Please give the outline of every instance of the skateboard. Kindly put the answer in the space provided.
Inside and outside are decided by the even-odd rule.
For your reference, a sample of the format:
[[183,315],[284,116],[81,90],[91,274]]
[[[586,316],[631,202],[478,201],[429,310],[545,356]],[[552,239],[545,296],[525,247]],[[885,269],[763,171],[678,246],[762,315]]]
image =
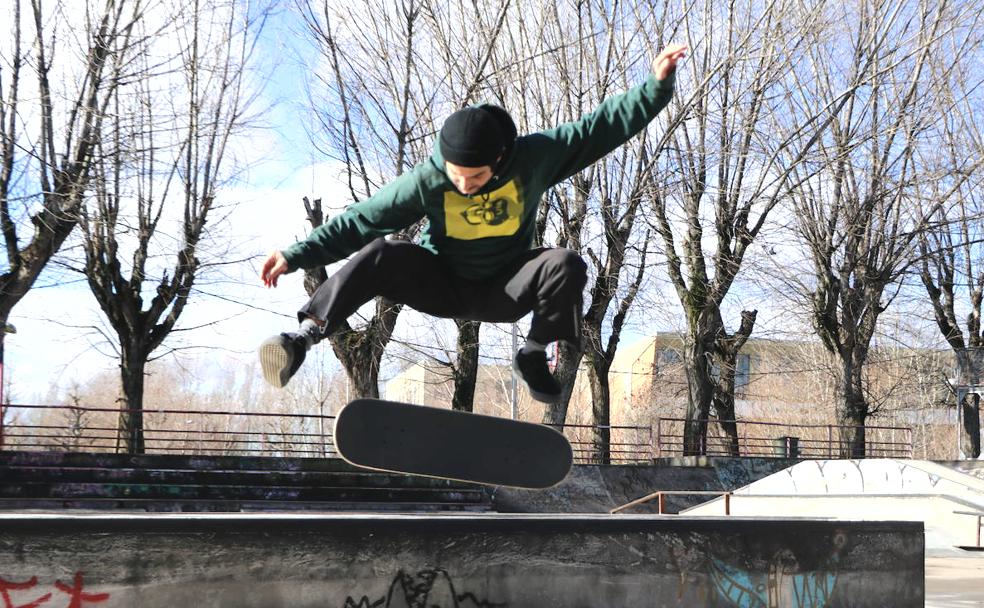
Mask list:
[[561,433],[545,425],[440,408],[374,399],[357,399],[344,406],[336,418],[334,429],[335,447],[343,459],[356,466],[376,470],[425,476],[491,485],[536,489],[548,488],[561,482],[570,470],[573,460],[572,446]]

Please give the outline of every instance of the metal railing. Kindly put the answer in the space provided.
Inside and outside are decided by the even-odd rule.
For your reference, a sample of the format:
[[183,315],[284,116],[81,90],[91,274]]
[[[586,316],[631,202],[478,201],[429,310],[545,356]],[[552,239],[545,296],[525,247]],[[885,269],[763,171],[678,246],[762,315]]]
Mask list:
[[[333,435],[334,415],[229,411],[170,409],[142,409],[145,453],[175,453],[197,455],[300,457],[330,457],[336,455]],[[59,405],[18,405],[3,406],[0,418],[0,449],[102,452],[122,453],[127,449],[119,421],[122,414],[134,412],[112,408]],[[607,429],[610,437],[609,462],[616,464],[651,462],[653,455],[652,427],[565,425],[564,433],[571,442],[576,463],[598,462],[593,440],[596,429]],[[22,414],[12,423],[6,420],[12,411]]]
[[[334,417],[329,415],[205,410],[155,409],[142,409],[145,453],[178,453],[196,455],[269,456],[325,457],[334,454],[332,431]],[[18,405],[4,406],[0,421],[0,449],[105,452],[126,452],[120,417],[135,410],[63,405]],[[11,410],[29,413],[15,418],[13,424],[7,419]]]
[[[842,425],[795,424],[740,420],[734,421],[738,432],[733,437],[724,432],[718,420],[709,418],[696,423],[707,423],[706,438],[697,450],[701,455],[718,456],[733,455],[735,446],[739,456],[778,457],[792,457],[808,459],[836,459],[849,452],[850,444],[843,437],[847,432],[859,428]],[[864,425],[863,430],[865,437],[865,457],[912,458],[912,429],[907,427]],[[685,418],[658,418],[656,422],[655,451],[657,457],[679,456],[685,453],[684,434]]]
[[653,499],[657,499],[658,509],[658,514],[667,514],[666,499],[667,496],[702,496],[723,497],[724,505],[724,515],[730,515],[730,504],[733,493],[729,491],[676,490],[660,490],[652,493],[610,510],[609,514],[616,514],[652,501]]
[[972,516],[976,518],[976,544],[973,546],[962,546],[963,549],[984,550],[984,545],[982,545],[982,530],[984,530],[984,512],[978,511],[958,511],[954,511],[954,514]]
[[[653,428],[648,426],[627,426],[611,425],[601,426],[569,424],[564,425],[563,432],[570,442],[574,453],[574,462],[582,464],[622,464],[651,463],[654,456]],[[597,447],[594,435],[601,430],[607,430],[609,435],[608,449],[603,455]]]
[[[196,455],[327,457],[335,455],[333,433],[334,415],[311,414],[172,409],[142,409],[145,453],[176,453]],[[85,406],[16,404],[0,407],[0,449],[96,452],[126,452],[120,421],[125,410]],[[684,455],[683,431],[685,420],[680,418],[657,418],[655,426],[601,426],[570,424],[563,428],[572,445],[575,462],[623,464],[652,462],[654,458]],[[740,456],[818,458],[840,458],[842,444],[840,426],[738,421],[737,447]],[[912,454],[912,431],[906,427],[866,426],[866,456],[910,458]],[[731,456],[732,441],[713,419],[708,421],[707,441],[701,446],[703,455]],[[608,434],[608,449],[603,452],[596,445],[598,434]]]

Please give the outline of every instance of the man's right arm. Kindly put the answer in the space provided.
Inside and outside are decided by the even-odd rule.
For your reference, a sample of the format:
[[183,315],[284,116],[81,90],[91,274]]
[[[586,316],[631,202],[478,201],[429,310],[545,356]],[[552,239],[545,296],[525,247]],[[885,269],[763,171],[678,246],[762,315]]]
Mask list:
[[401,176],[382,188],[370,198],[350,205],[340,214],[313,230],[307,238],[288,247],[281,252],[287,264],[286,272],[329,264],[344,259],[373,240],[408,227],[424,216],[423,203],[415,170]]

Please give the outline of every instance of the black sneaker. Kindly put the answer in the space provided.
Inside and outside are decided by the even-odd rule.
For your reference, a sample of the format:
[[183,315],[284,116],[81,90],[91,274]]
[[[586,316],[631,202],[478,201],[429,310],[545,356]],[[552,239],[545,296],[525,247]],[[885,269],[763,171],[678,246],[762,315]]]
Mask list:
[[258,351],[264,378],[271,385],[278,388],[283,388],[299,368],[306,356],[307,344],[304,337],[296,333],[282,333],[265,340],[260,346]]
[[549,370],[545,352],[536,350],[527,352],[520,349],[513,358],[513,368],[527,386],[532,397],[540,402],[549,403],[554,403],[558,401],[561,395],[561,387]]

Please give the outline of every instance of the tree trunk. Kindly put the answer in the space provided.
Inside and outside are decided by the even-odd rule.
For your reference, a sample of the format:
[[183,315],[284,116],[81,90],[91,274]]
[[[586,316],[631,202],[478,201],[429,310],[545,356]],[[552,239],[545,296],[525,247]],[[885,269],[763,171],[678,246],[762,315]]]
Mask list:
[[734,397],[737,353],[735,355],[719,360],[719,377],[712,400],[713,409],[719,425],[722,430],[727,441],[726,448],[728,456],[738,457],[740,450],[736,420],[735,395]]
[[583,354],[578,348],[566,342],[562,341],[557,344],[557,363],[554,374],[562,389],[561,398],[555,403],[546,405],[544,411],[543,424],[551,426],[559,431],[563,430],[566,420],[571,397],[578,370]]
[[377,298],[377,312],[364,329],[359,331],[348,328],[337,332],[329,337],[334,353],[345,369],[354,391],[354,398],[379,398],[379,375],[381,359],[386,347],[390,340],[398,315],[403,306],[382,298]]
[[605,465],[611,464],[610,391],[607,371],[598,369],[592,364],[588,370],[591,385],[593,420],[592,437],[592,462],[596,464]]
[[684,455],[701,455],[706,453],[707,447],[707,425],[713,393],[713,380],[710,372],[709,353],[695,344],[687,348],[685,354],[685,361],[687,368],[688,392],[688,399],[686,419],[684,429]]
[[862,374],[862,365],[853,363],[849,360],[842,363],[842,377],[840,381],[840,396],[837,414],[841,426],[839,434],[839,454],[844,458],[860,459],[866,456],[866,432],[865,425],[868,414],[868,405],[863,391]]
[[586,348],[587,370],[589,380],[592,403],[592,453],[591,458],[593,463],[606,465],[611,463],[611,432],[610,428],[611,420],[609,373],[610,365],[601,347],[600,328],[593,324],[587,324],[583,337]]
[[727,447],[728,455],[735,457],[739,456],[740,449],[736,419],[735,400],[736,377],[738,368],[738,359],[741,349],[751,335],[757,315],[757,310],[744,310],[741,314],[741,325],[734,334],[728,335],[724,330],[723,319],[716,315],[721,328],[715,344],[719,370],[719,375],[713,401],[714,410],[719,424],[727,439]]
[[120,431],[126,453],[133,454],[144,454],[146,449],[145,445],[143,411],[142,407],[145,383],[145,370],[146,358],[137,353],[132,352],[134,348],[123,344],[120,370],[121,374],[122,398],[121,404]]
[[3,417],[6,413],[3,408],[9,404],[10,396],[7,390],[7,380],[4,367],[4,347],[7,324],[6,317],[0,317],[0,450],[3,450],[3,430],[4,422]]
[[734,457],[740,456],[740,449],[735,410],[734,392],[728,393],[721,391],[717,391],[714,397],[713,402],[715,413],[719,424],[727,439],[727,444],[726,446],[729,456]]
[[684,455],[700,455],[707,453],[707,424],[714,393],[715,384],[712,373],[712,363],[715,336],[719,325],[705,308],[699,312],[695,323],[690,323],[684,346],[684,356],[688,385],[688,399],[687,412],[684,430]]
[[980,431],[981,427],[980,414],[980,395],[976,393],[967,393],[960,402],[962,426],[960,430],[962,434],[960,441],[961,452],[960,457],[967,459],[978,459],[981,454],[981,440]]
[[479,338],[481,322],[466,320],[454,320],[458,329],[457,342],[457,358],[453,367],[454,373],[454,393],[452,399],[452,410],[472,412],[474,408],[474,399],[477,377],[479,354]]

